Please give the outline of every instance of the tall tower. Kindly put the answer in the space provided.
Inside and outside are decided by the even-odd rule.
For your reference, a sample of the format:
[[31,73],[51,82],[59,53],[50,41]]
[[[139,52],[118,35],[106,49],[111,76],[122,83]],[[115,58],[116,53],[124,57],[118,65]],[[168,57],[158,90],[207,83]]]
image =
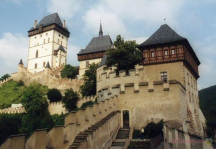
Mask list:
[[65,21],[62,22],[58,14],[59,13],[56,13],[46,16],[37,24],[37,20],[35,20],[34,27],[31,28],[28,32],[28,36],[30,37],[29,41],[28,62],[27,70],[33,73],[39,72],[45,70],[45,68],[48,62],[49,62],[51,68],[54,68],[58,66],[65,65],[67,61],[67,56],[68,40],[70,33],[66,27],[65,26]]

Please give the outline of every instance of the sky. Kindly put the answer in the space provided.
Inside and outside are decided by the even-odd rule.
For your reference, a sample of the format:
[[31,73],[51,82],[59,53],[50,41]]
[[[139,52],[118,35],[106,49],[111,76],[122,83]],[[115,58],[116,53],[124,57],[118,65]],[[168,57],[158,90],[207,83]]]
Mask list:
[[26,68],[27,61],[29,40],[27,32],[34,24],[34,19],[39,21],[45,16],[57,12],[62,20],[66,20],[66,26],[70,32],[70,36],[68,44],[68,63],[74,66],[78,66],[77,54],[81,48],[85,48],[92,38],[98,36],[100,20],[101,20],[104,34],[105,35],[109,34],[113,41],[115,41],[117,35],[121,35],[126,40],[136,40],[138,44],[142,43],[156,31],[159,27],[165,23],[167,24],[181,36],[187,38],[201,62],[199,69],[200,78],[198,80],[198,84],[199,90],[216,84],[216,0],[204,0],[206,1],[197,0],[144,0],[74,0],[0,0],[0,77],[7,73],[11,74],[17,72],[19,60],[22,59]]

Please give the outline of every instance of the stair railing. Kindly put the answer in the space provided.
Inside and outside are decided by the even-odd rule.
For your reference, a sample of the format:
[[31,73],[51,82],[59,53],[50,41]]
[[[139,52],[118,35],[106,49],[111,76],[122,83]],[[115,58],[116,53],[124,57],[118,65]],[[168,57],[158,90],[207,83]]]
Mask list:
[[118,132],[120,128],[120,125],[119,125],[115,132],[111,135],[111,137],[109,141],[108,140],[106,144],[103,148],[103,149],[107,149],[108,144],[110,144],[110,140],[112,145],[112,143],[116,138]]
[[131,128],[129,134],[129,138],[127,138],[125,143],[123,147],[121,148],[123,149],[127,149],[127,148],[129,145],[133,135],[134,128]]

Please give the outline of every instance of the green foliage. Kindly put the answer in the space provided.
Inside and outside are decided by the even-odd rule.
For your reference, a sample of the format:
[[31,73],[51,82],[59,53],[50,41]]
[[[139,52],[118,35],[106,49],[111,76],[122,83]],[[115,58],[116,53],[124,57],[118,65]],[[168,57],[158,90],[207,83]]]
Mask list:
[[21,80],[20,79],[17,83],[17,86],[23,86],[24,84],[25,83]]
[[162,133],[163,125],[163,121],[159,121],[161,122],[155,124],[155,123],[152,122],[147,125],[144,129],[144,134],[145,138],[153,138],[158,135]]
[[0,109],[6,108],[11,106],[12,103],[21,103],[21,99],[23,94],[26,87],[23,84],[21,87],[20,82],[20,81],[18,82],[11,80],[1,86],[0,87]]
[[74,67],[68,64],[67,65],[66,64],[64,68],[61,72],[61,77],[64,78],[68,78],[75,79],[77,74],[78,74],[77,71],[78,70]]
[[94,63],[89,65],[89,69],[85,71],[85,73],[83,77],[84,83],[80,88],[80,89],[82,96],[88,96],[95,95],[96,93],[96,73],[98,66],[99,65]]
[[141,131],[139,130],[134,130],[133,133],[133,137],[131,138],[136,139],[140,138]]
[[1,144],[11,135],[13,135],[21,133],[20,131],[22,118],[23,114],[0,114],[0,144]]
[[69,112],[72,111],[76,110],[77,108],[76,104],[77,105],[78,98],[79,100],[78,93],[74,91],[73,91],[72,87],[71,89],[67,89],[65,93],[65,96],[63,96],[62,101],[64,103],[65,107]]
[[0,79],[0,81],[6,80],[5,79],[10,77],[10,75],[8,74],[3,75]]
[[139,64],[142,60],[142,52],[137,48],[138,44],[136,44],[136,41],[124,41],[120,35],[119,34],[116,38],[116,40],[114,43],[115,48],[111,48],[107,50],[107,59],[106,63],[107,67],[109,67],[115,65],[117,66],[117,75],[119,71],[120,70],[126,70],[127,75],[129,71],[129,69],[134,69],[134,65]]
[[81,107],[82,108],[86,108],[91,105],[94,105],[94,102],[90,101],[83,103]]
[[54,120],[55,126],[58,125],[64,125],[64,121],[66,114],[62,114],[60,115],[54,114],[56,115],[51,115],[53,122]]
[[[211,134],[214,134],[214,131],[212,130],[216,129],[216,85],[200,90],[199,93],[200,108],[202,111],[206,119],[206,123],[208,128],[207,129],[207,135],[211,136]],[[211,130],[212,132],[212,133],[210,132]]]
[[153,138],[160,134],[162,134],[163,124],[163,120],[159,121],[161,122],[155,124],[154,122],[149,123],[144,129],[144,134],[143,132],[142,134],[140,130],[134,130],[133,135],[133,139],[137,139],[139,138],[144,139],[148,139]]
[[28,134],[26,135],[30,135],[35,129],[39,129],[46,128],[51,129],[54,125],[54,123],[49,113],[48,108],[48,104],[45,96],[47,92],[48,89],[46,87],[41,85],[37,83],[32,83],[34,84],[30,84],[29,87],[26,88],[22,98],[21,100],[23,105],[25,108],[27,113],[23,116],[22,121],[22,132]]
[[56,102],[61,100],[62,98],[61,92],[57,89],[55,88],[51,89],[49,89],[47,95],[47,96],[51,103],[52,102]]

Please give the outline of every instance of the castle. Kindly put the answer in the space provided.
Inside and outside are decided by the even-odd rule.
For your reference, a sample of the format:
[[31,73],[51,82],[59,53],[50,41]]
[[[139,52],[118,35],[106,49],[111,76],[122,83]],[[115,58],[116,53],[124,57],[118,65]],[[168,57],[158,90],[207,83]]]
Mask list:
[[[180,36],[165,23],[151,36],[144,42],[139,45],[143,58],[142,65],[136,65],[134,70],[130,70],[128,75],[123,69],[117,76],[115,72],[115,67],[104,69],[106,60],[105,50],[113,46],[110,36],[103,36],[102,27],[100,24],[99,37],[93,38],[86,48],[81,50],[77,55],[80,62],[80,75],[83,75],[89,64],[96,62],[101,62],[97,71],[97,103],[84,109],[75,112],[71,112],[65,117],[65,126],[56,126],[48,132],[45,130],[37,130],[27,140],[24,135],[11,136],[2,146],[2,148],[12,148],[18,146],[21,148],[55,148],[106,149],[110,148],[115,141],[119,131],[128,131],[128,137],[124,140],[122,148],[126,148],[130,142],[132,135],[133,129],[141,129],[146,126],[149,122],[158,122],[164,119],[164,148],[179,148],[196,149],[203,146],[188,144],[181,145],[172,143],[172,139],[195,139],[200,140],[205,137],[205,119],[199,107],[199,101],[197,83],[199,76],[198,68],[200,62],[189,42],[186,38]],[[66,88],[72,84],[64,85],[71,81],[76,91],[82,82],[81,80],[68,80],[64,82],[63,79],[57,77],[61,68],[66,62],[67,41],[69,36],[69,32],[65,27],[65,23],[62,24],[57,13],[43,18],[40,23],[29,31],[30,41],[28,64],[27,70],[20,61],[18,73],[12,74],[12,79],[21,80],[28,83],[32,80],[37,81],[50,87],[54,87],[61,82],[62,88]],[[49,23],[48,22],[52,17],[55,22]]]

